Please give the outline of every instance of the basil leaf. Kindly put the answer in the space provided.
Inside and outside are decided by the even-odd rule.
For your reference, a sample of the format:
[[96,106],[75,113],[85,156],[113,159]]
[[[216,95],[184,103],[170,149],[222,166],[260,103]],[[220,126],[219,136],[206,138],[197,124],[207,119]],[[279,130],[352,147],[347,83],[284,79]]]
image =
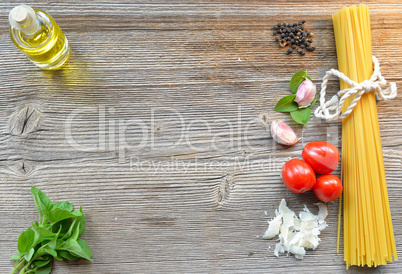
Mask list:
[[70,219],[69,218],[60,221],[52,225],[51,231],[56,233],[57,232],[60,230],[60,234],[65,234],[69,230],[71,223]]
[[91,253],[89,249],[86,245],[86,242],[85,245],[85,250],[83,250],[83,249],[79,243],[75,240],[73,239],[69,239],[57,248],[59,250],[64,250],[69,252],[76,256],[87,259],[87,260],[92,261],[93,261],[91,258]]
[[36,268],[34,272],[36,274],[50,274],[52,270],[53,264],[53,260],[51,259],[48,264],[42,267]]
[[83,215],[83,213],[81,211],[77,210],[73,211],[72,213],[75,217],[79,217]]
[[31,248],[24,256],[25,261],[29,262],[33,256],[35,252],[35,249],[33,248]]
[[85,241],[81,239],[78,239],[77,241],[80,246],[84,252],[89,256],[87,257],[92,257],[92,253],[90,249]]
[[14,261],[18,261],[22,256],[22,254],[20,253],[16,253],[18,254],[14,254],[11,258],[10,260]]
[[49,242],[39,248],[37,252],[37,256],[41,256],[47,254],[54,256],[52,257],[57,257],[57,253],[55,250],[57,245],[57,241],[59,234],[58,232]]
[[80,257],[78,257],[74,255],[73,256],[70,252],[63,250],[59,250],[58,253],[61,257],[65,258],[65,259],[74,261],[80,259]]
[[80,225],[79,223],[76,227],[75,225],[75,229],[74,232],[70,238],[71,239],[77,240],[79,236],[80,229]]
[[30,227],[21,233],[18,239],[18,243],[17,244],[19,253],[23,253],[28,251],[31,247],[31,246],[34,241],[35,233]]
[[53,205],[53,208],[58,208],[66,210],[70,212],[73,210],[73,206],[70,202],[64,201],[60,201],[62,202],[58,202]]
[[59,233],[57,233],[52,240],[48,242],[45,246],[51,248],[49,249],[54,249],[52,250],[56,249],[58,236],[59,236]]
[[306,71],[297,71],[292,77],[289,86],[290,90],[292,93],[296,93],[299,86],[299,85],[307,79],[311,80],[310,76],[308,76]]
[[54,257],[57,257],[57,253],[55,249],[54,249],[49,246],[45,245],[45,246],[40,247],[37,252],[37,254],[40,254],[41,256],[49,254],[50,255]]
[[51,209],[53,205],[52,201],[41,191],[35,187],[32,187],[31,189],[31,193],[34,199],[36,207],[39,213],[40,219],[42,219],[42,217],[47,218],[49,218],[49,212]]
[[52,261],[52,257],[48,255],[47,254],[46,259],[42,260],[36,260],[32,263],[37,267],[40,268],[45,266],[51,262]]
[[[54,256],[51,254],[53,250],[54,252],[55,250],[52,249],[45,245],[46,246],[42,246],[37,250],[35,255],[41,257],[48,256],[46,255],[50,255]],[[57,252],[56,251],[56,256],[57,256]]]
[[54,237],[56,234],[49,230],[42,227],[34,227],[35,232],[35,241],[36,243],[40,243],[43,240]]
[[71,224],[68,231],[66,232],[62,238],[64,240],[65,240],[71,237],[72,234],[75,230],[76,225],[77,221],[75,218],[74,220]]
[[45,252],[51,255],[56,258],[57,256],[57,252],[53,249],[49,247],[47,247],[43,250],[45,250]]
[[275,106],[274,110],[280,112],[290,112],[294,111],[298,109],[298,105],[294,100],[296,96],[296,95],[292,94],[294,95],[289,95],[282,98],[281,98]]
[[300,124],[305,124],[308,122],[311,115],[311,109],[309,108],[302,108],[300,109],[299,109],[290,113],[291,116],[294,121]]
[[59,261],[63,261],[63,257],[61,256],[60,256],[59,252],[55,253],[58,255],[54,257],[55,259]]
[[52,224],[56,223],[62,220],[71,218],[76,216],[77,214],[78,213],[68,211],[60,208],[55,207],[51,209],[49,219]]
[[80,210],[78,211],[80,211],[82,215],[75,218],[77,221],[77,225],[78,223],[80,227],[79,232],[79,237],[84,233],[86,228],[86,224],[85,217],[83,213],[82,206],[80,206]]
[[72,233],[76,231],[77,227],[79,227],[78,233],[78,237],[81,237],[85,230],[85,217],[81,206],[79,211],[81,214],[81,216],[75,218],[71,225],[69,230],[67,231],[63,237],[63,239],[66,239],[70,238]]

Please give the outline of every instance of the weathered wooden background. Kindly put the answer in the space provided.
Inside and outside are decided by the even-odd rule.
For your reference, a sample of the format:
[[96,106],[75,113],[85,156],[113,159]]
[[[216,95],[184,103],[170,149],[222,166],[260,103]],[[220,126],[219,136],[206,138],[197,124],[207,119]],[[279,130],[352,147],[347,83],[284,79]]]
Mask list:
[[[38,216],[28,189],[32,186],[40,187],[54,201],[69,200],[76,206],[82,205],[87,218],[87,229],[83,237],[92,249],[94,262],[56,262],[54,273],[216,272],[283,272],[285,267],[289,272],[346,272],[342,254],[336,254],[337,213],[338,202],[329,204],[328,228],[321,235],[322,242],[316,251],[309,251],[302,262],[284,255],[277,258],[273,255],[274,240],[262,240],[261,236],[281,199],[285,198],[292,209],[299,213],[305,203],[313,211],[317,201],[312,193],[296,195],[284,188],[279,175],[282,165],[291,157],[300,157],[304,143],[315,140],[328,140],[340,147],[341,124],[329,124],[312,117],[306,129],[296,125],[284,114],[274,112],[273,107],[278,99],[288,94],[288,82],[295,71],[306,68],[318,86],[326,70],[337,67],[331,15],[345,5],[356,4],[360,1],[194,1],[130,1],[126,0],[68,1],[28,1],[31,6],[44,9],[53,15],[70,41],[72,50],[70,61],[62,70],[51,72],[41,71],[28,61],[14,46],[9,38],[8,12],[21,1],[0,1],[0,273],[9,273],[12,269],[11,255],[16,252],[18,235]],[[373,54],[379,58],[383,75],[402,89],[402,2],[395,1],[365,1],[371,9]],[[378,103],[379,116],[392,215],[398,251],[402,249],[401,125],[402,101],[400,96],[392,101]],[[307,28],[314,32],[315,53],[286,56],[273,40],[271,27],[278,22],[292,22],[307,19]],[[302,142],[290,148],[281,147],[272,140],[266,124],[278,118],[288,121],[303,138]],[[391,273],[400,272],[401,264],[397,262],[374,270]],[[337,79],[332,79],[330,91],[334,93],[339,86]],[[353,273],[368,269],[351,268]]]

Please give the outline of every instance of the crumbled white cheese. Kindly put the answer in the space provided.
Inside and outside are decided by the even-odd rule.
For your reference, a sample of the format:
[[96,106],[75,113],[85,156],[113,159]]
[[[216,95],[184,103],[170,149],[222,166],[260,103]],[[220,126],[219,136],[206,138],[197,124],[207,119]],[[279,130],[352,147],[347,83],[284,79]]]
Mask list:
[[316,249],[320,241],[319,235],[321,231],[327,227],[325,220],[328,214],[327,206],[321,203],[316,204],[319,208],[318,215],[313,215],[305,205],[303,211],[299,213],[299,217],[297,217],[295,213],[287,207],[286,202],[283,198],[278,208],[275,212],[275,217],[270,221],[268,221],[268,227],[263,236],[263,239],[271,239],[278,235],[279,235],[279,243],[276,244],[274,254],[278,257],[280,253],[288,252],[289,253],[295,254],[295,258],[302,259],[306,252],[306,249]]
[[268,222],[269,225],[263,236],[263,239],[271,239],[279,234],[280,227],[282,224],[282,216],[278,215],[275,218]]

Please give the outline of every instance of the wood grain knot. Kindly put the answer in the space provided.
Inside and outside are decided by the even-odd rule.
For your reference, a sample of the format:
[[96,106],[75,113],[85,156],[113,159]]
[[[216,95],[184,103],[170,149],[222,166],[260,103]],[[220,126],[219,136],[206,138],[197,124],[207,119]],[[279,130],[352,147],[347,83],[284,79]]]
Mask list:
[[28,175],[32,172],[34,168],[33,165],[25,161],[19,161],[14,164],[15,165],[10,166],[11,170],[12,170],[18,175]]
[[36,108],[31,106],[27,106],[22,108],[18,111],[13,114],[9,121],[8,127],[8,131],[13,135],[19,136],[23,136],[35,131],[39,127],[39,123],[41,118],[41,112]]
[[230,193],[234,188],[234,184],[233,177],[234,176],[228,175],[224,177],[223,177],[220,183],[218,191],[217,200],[219,205],[223,204],[224,203],[229,199]]
[[259,121],[262,125],[267,126],[270,124],[270,119],[268,114],[264,112],[262,113],[260,113],[259,117]]

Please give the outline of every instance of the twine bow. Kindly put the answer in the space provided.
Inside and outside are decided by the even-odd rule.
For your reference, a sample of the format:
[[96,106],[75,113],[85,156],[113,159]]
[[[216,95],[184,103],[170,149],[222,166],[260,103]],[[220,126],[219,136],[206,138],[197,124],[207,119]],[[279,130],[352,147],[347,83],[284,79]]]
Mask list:
[[[380,72],[380,66],[377,58],[373,56],[374,71],[370,79],[359,83],[353,81],[344,74],[334,69],[327,71],[325,76],[324,76],[320,94],[320,104],[315,111],[315,115],[316,117],[325,119],[329,121],[340,120],[344,119],[351,113],[363,94],[374,91],[378,100],[387,100],[394,99],[397,94],[397,89],[396,84],[392,81],[388,86],[386,81]],[[329,77],[333,75],[341,79],[352,87],[347,89],[341,90],[328,101],[325,100],[327,86]],[[346,99],[354,94],[355,96],[346,111],[342,112],[343,105]],[[331,114],[330,111],[336,111]]]

